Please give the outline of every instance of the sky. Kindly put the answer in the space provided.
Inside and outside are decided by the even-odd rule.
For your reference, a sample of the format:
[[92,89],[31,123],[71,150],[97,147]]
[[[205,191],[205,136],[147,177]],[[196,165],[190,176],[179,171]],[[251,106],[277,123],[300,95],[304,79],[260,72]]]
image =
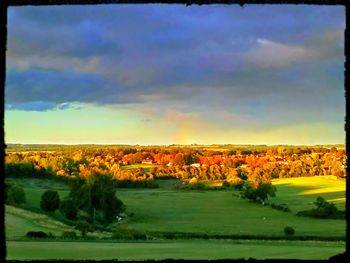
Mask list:
[[264,144],[271,145],[284,144],[305,145],[345,143],[344,48],[345,6],[290,5],[198,5],[132,4],[115,5],[54,6],[25,6],[8,8],[5,95],[5,109],[4,130],[6,143],[115,144],[165,145],[172,144]]

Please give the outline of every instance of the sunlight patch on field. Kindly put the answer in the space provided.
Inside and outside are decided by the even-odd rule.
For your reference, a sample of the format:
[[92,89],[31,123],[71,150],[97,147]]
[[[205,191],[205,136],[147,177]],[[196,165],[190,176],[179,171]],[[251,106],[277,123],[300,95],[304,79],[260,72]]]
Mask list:
[[344,197],[341,198],[327,199],[328,202],[345,202],[346,200],[346,198]]
[[303,191],[298,194],[300,195],[319,194],[322,194],[331,193],[345,191],[345,189],[343,187],[339,186],[336,186],[332,187],[328,187],[316,189],[312,189]]
[[125,165],[121,166],[122,169],[127,170],[131,169],[144,168],[158,167],[161,165],[153,164],[133,164],[129,165]]
[[272,182],[274,185],[291,184],[295,185],[296,186],[314,186],[328,184],[332,185],[337,184],[341,189],[337,190],[340,191],[345,190],[345,186],[344,182],[339,179],[335,176],[330,175],[328,176],[321,176],[303,177],[285,178],[273,179]]
[[326,194],[344,192],[345,196],[345,181],[338,178],[334,176],[316,176],[318,177],[312,176],[314,177],[306,177],[288,178],[284,178],[276,179],[272,181],[274,185],[289,185],[298,187],[302,187],[305,189],[296,194],[299,195],[305,195]]

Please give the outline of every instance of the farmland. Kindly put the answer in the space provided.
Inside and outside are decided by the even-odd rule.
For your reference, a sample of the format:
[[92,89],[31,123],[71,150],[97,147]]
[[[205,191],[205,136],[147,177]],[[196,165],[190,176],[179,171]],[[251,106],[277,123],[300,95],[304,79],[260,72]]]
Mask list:
[[[310,159],[306,148],[305,154],[296,155],[292,152],[281,156],[285,161],[278,161],[266,153],[241,155],[234,153],[230,156],[228,152],[209,156],[206,160],[214,163],[207,166],[201,164],[196,166],[185,165],[167,166],[166,162],[179,161],[181,156],[168,154],[165,160],[154,154],[162,163],[144,164],[139,161],[150,156],[146,149],[143,156],[139,151],[127,154],[133,162],[139,157],[138,163],[124,164],[115,164],[109,155],[90,153],[88,160],[80,152],[52,153],[29,152],[22,156],[19,152],[9,158],[10,165],[7,171],[6,184],[22,188],[27,202],[18,206],[6,205],[5,229],[9,259],[108,259],[133,260],[176,258],[193,259],[246,258],[281,258],[326,259],[345,250],[345,235],[346,223],[344,219],[316,218],[296,215],[300,211],[314,209],[316,198],[320,196],[340,210],[345,210],[345,179],[340,172],[343,152],[335,150],[320,156],[312,155],[316,160]],[[65,200],[69,197],[77,177],[80,181],[80,185],[86,187],[93,184],[97,178],[105,178],[110,191],[125,205],[121,221],[114,216],[108,224],[96,223],[96,228],[85,235],[76,227],[80,219],[69,219],[58,209],[52,212],[44,212],[40,204],[43,194],[48,190],[56,191],[60,200]],[[249,199],[243,195],[245,187],[265,184],[275,188],[275,194],[263,199]],[[52,234],[53,238],[36,240],[25,237],[28,231],[41,231]],[[62,232],[74,232],[78,238],[68,239],[62,237]],[[319,176],[299,176],[312,168]],[[293,236],[286,236],[285,226],[292,227],[295,232]],[[271,204],[289,207],[287,212],[272,208]],[[43,244],[50,249],[50,255],[39,249]],[[79,196],[79,200],[91,195],[92,189]],[[119,185],[125,178],[135,184],[131,185]],[[327,171],[335,171],[337,175],[321,175]],[[276,172],[289,171],[283,176],[276,176]],[[57,162],[55,170],[52,169],[53,161]],[[156,188],[148,187],[151,181]],[[90,222],[95,224],[95,214]],[[123,156],[118,154],[121,163]],[[119,236],[127,232],[128,236]],[[189,154],[186,161],[191,159]]]
[[[323,220],[299,217],[291,213],[286,213],[240,199],[232,195],[232,191],[187,191],[170,189],[168,184],[165,188],[155,189],[118,189],[117,194],[122,201],[128,204],[127,214],[134,214],[114,227],[130,229],[146,232],[178,232],[216,234],[282,236],[284,226],[291,225],[295,228],[297,235],[326,237],[333,236],[345,236],[345,220]],[[306,248],[302,241],[276,241],[232,240],[184,240],[180,242],[175,240],[164,240],[141,242],[134,241],[111,243],[99,241],[79,242],[45,242],[45,246],[50,248],[50,258],[79,259],[87,259],[91,253],[97,259],[106,259],[117,258],[121,260],[137,259],[141,260],[151,258],[155,259],[174,258],[196,259],[243,258],[285,258],[324,259],[341,252],[346,248],[344,242],[333,242],[305,241],[312,250]],[[43,242],[26,241],[23,237],[27,231],[49,231],[58,236],[62,230],[72,230],[72,228],[44,215],[6,206],[6,233],[7,241],[8,253],[8,259],[47,259],[47,254],[39,250]],[[345,194],[345,183],[328,177],[320,177],[311,184],[309,178],[297,178],[293,180],[281,179],[275,181],[279,195],[279,201],[290,203],[293,210],[302,209],[309,206],[309,201],[314,199],[305,194],[301,195],[294,195],[301,189],[294,185],[300,185],[304,179],[304,186],[303,191],[309,191],[322,181],[324,190],[329,192],[330,198],[336,198],[340,200],[339,205],[345,205],[341,201]],[[40,196],[50,182],[27,178],[25,182],[29,187],[24,188],[28,198],[27,207],[39,209]],[[68,191],[63,189],[62,185],[53,182],[50,188],[57,188],[61,197],[67,196]],[[76,249],[87,252],[75,254]],[[131,251],[136,249],[138,253],[136,257]],[[108,235],[95,234],[95,236],[108,237]],[[296,202],[299,206],[292,206]],[[256,251],[253,255],[250,251]],[[335,190],[333,194],[330,189]]]
[[[326,176],[318,178],[309,178],[279,179],[274,182],[277,187],[278,198],[272,198],[271,201],[288,203],[293,212],[288,213],[272,209],[268,206],[264,206],[235,197],[232,191],[219,190],[199,191],[190,191],[171,189],[117,189],[117,195],[124,203],[128,204],[126,213],[133,216],[127,217],[125,221],[118,223],[118,227],[143,231],[194,232],[217,234],[229,234],[238,235],[242,234],[253,235],[282,236],[285,225],[290,225],[295,228],[298,235],[317,236],[345,236],[345,220],[328,219],[322,220],[295,216],[294,212],[310,208],[310,203],[316,199],[308,194],[301,194],[300,186],[301,182],[306,181],[302,191],[309,191],[313,189],[319,184],[323,186],[325,192],[332,188],[336,192],[328,192],[329,200],[339,199],[338,206],[343,207],[345,203],[345,181]],[[39,187],[35,188],[35,181],[31,183],[32,187],[24,188],[28,199],[26,204],[30,208],[39,209],[40,198],[45,189]],[[68,190],[58,190],[61,198],[68,195]],[[58,189],[62,189],[61,185],[57,185]]]

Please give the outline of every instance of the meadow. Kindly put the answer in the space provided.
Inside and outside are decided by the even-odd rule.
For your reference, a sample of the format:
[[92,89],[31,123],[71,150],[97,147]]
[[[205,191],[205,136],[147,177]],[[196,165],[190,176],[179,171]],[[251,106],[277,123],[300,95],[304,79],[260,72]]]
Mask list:
[[272,259],[306,259],[304,260],[326,259],[337,254],[344,252],[345,248],[344,242],[318,242],[276,241],[272,242],[268,241],[253,241],[241,240],[237,241],[217,240],[187,240],[163,241],[133,242],[116,242],[112,243],[98,242],[34,242],[12,241],[7,241],[7,259],[25,260],[40,259],[73,259],[77,260],[90,259],[102,260],[107,259],[130,260],[143,260],[152,259],[156,260],[167,259],[185,259],[189,260],[194,259],[237,259],[241,258]]
[[[295,230],[295,236],[311,236],[323,238],[331,237],[345,239],[346,220],[328,219],[318,219],[296,216],[295,212],[312,208],[312,203],[319,194],[330,201],[337,200],[336,205],[342,210],[345,203],[345,180],[327,176],[319,177],[284,179],[273,180],[277,190],[276,197],[270,200],[275,203],[286,203],[292,212],[285,212],[237,197],[237,190],[182,190],[172,187],[178,182],[174,180],[160,180],[160,189],[117,189],[117,196],[127,205],[126,218],[120,222],[115,222],[110,226],[110,230],[123,229],[136,230],[145,233],[189,233],[213,235],[246,235],[284,238],[284,226],[292,226]],[[102,242],[97,240],[84,242],[29,241],[23,236],[29,231],[46,231],[59,236],[60,232],[75,229],[54,219],[59,219],[59,211],[55,212],[54,218],[39,213],[41,195],[47,189],[56,189],[62,199],[69,194],[68,187],[62,183],[45,179],[11,179],[23,185],[27,198],[27,204],[23,207],[32,211],[6,206],[6,234],[8,253],[8,259],[46,259],[48,255],[39,248],[45,243],[45,248],[50,247],[50,256],[54,258],[81,259],[89,258],[90,253],[96,259],[106,259],[117,258],[122,260],[139,259],[160,259],[169,258],[208,259],[252,257],[257,258],[285,258],[326,259],[345,250],[345,242],[297,241],[280,241],[196,239],[178,240],[116,241]],[[98,238],[112,236],[106,232],[97,232],[88,235]],[[78,249],[82,253],[73,253]],[[132,253],[137,248],[138,254]]]

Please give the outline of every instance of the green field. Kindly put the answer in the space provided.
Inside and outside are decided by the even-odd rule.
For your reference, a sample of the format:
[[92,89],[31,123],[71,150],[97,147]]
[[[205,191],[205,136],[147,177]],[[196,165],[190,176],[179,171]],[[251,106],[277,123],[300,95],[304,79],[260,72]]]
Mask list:
[[[115,226],[121,228],[125,228],[143,231],[191,232],[214,234],[237,234],[283,236],[283,230],[285,226],[292,226],[296,231],[295,235],[330,236],[345,236],[345,220],[329,219],[318,219],[296,216],[295,213],[301,210],[310,209],[314,206],[311,204],[319,194],[330,199],[344,198],[336,205],[344,207],[345,201],[345,180],[335,180],[330,177],[307,177],[309,178],[280,179],[274,182],[277,188],[277,197],[271,200],[276,203],[286,203],[292,209],[291,213],[284,212],[241,199],[232,195],[235,192],[228,190],[173,190],[164,188],[154,189],[117,189],[117,195],[127,206],[127,214],[133,214]],[[27,206],[38,209],[40,205],[40,198],[45,189],[39,188],[32,184],[31,188],[25,188],[27,199]],[[316,194],[304,194],[308,191],[314,191],[318,183],[325,192]],[[68,190],[57,190],[62,198],[68,195]]]
[[345,220],[323,219],[316,219],[296,216],[292,213],[287,213],[254,203],[234,197],[230,191],[175,191],[158,189],[152,190],[130,190],[124,189],[118,191],[118,196],[123,202],[127,204],[127,211],[134,214],[134,216],[121,223],[120,227],[136,229],[142,231],[162,231],[185,232],[199,232],[213,234],[239,234],[260,235],[279,236],[284,235],[283,230],[285,226],[293,226],[297,235],[334,236],[345,236]]
[[5,231],[7,240],[14,239],[23,238],[28,231],[39,231],[50,232],[56,235],[60,235],[64,231],[70,231],[73,229],[66,225],[43,214],[36,213],[6,205],[5,208],[6,217],[5,218]]
[[345,208],[345,179],[338,179],[334,176],[315,176],[312,177],[286,178],[273,180],[273,184],[277,187],[276,198],[272,198],[271,201],[278,203],[286,203],[293,212],[297,212],[301,210],[308,210],[316,207],[311,203],[315,201],[318,196],[321,196],[330,202],[333,202],[339,209],[344,210]]
[[157,167],[161,165],[153,164],[132,164],[130,165],[124,165],[120,167],[123,169],[128,170],[132,169],[143,168],[147,173],[151,167]]
[[[127,206],[127,218],[118,223],[114,223],[112,228],[134,229],[143,232],[179,232],[213,234],[284,236],[284,226],[293,226],[296,236],[345,237],[346,221],[333,219],[317,219],[295,216],[297,211],[313,208],[312,202],[320,195],[337,204],[338,208],[343,209],[345,202],[345,180],[336,180],[331,177],[310,177],[306,178],[277,179],[273,182],[277,189],[277,197],[270,200],[276,203],[287,203],[293,212],[284,212],[239,198],[233,195],[238,192],[230,190],[176,190],[171,187],[177,180],[164,180],[159,189],[117,189],[117,195]],[[28,231],[40,231],[51,232],[57,236],[72,228],[45,215],[17,208],[6,206],[5,232],[7,241],[8,259],[48,259],[49,254],[53,259],[106,259],[117,258],[123,260],[179,258],[192,259],[244,258],[281,258],[326,259],[345,250],[345,242],[290,241],[224,240],[156,240],[143,242],[125,241],[116,243],[96,241],[87,242],[27,241],[20,241]],[[47,189],[57,189],[62,199],[69,194],[68,188],[63,184],[48,180],[28,179],[15,179],[14,181],[23,185],[27,198],[26,208],[39,211],[41,195]],[[96,232],[92,235],[97,238],[110,236],[112,234]]]
[[7,242],[7,259],[25,260],[38,259],[94,259],[98,260],[107,259],[129,260],[166,259],[231,259],[248,258],[252,257],[258,259],[281,259],[286,258],[293,259],[325,259],[345,251],[345,243],[341,242],[306,242],[276,241],[272,242],[268,241],[236,241],[198,240],[194,241],[182,240],[180,241],[140,242],[106,243],[98,242],[29,242],[13,241]]

